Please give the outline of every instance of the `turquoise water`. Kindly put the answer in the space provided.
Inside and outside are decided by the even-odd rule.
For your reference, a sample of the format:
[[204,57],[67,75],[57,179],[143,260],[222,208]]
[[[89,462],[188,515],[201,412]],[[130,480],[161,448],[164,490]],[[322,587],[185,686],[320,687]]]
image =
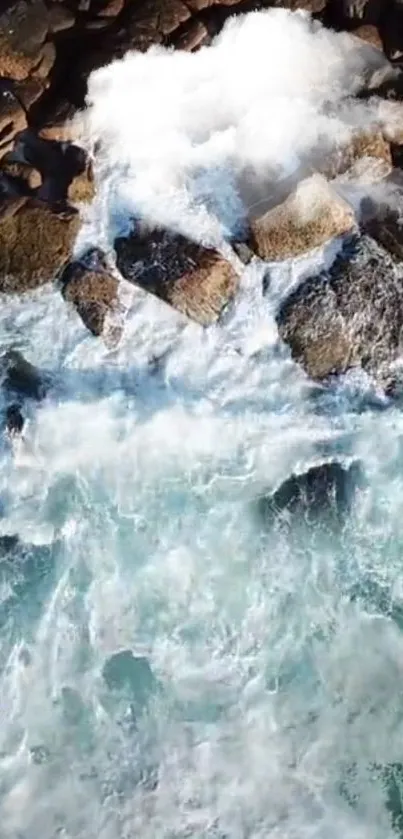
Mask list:
[[[31,298],[11,299],[2,306],[0,326],[5,346],[15,339],[29,359],[53,374],[53,387],[42,405],[30,405],[24,446],[13,450],[3,440],[1,454],[2,533],[17,534],[21,543],[1,561],[0,654],[0,825],[3,839],[126,837],[260,839],[264,837],[392,837],[398,814],[403,735],[402,535],[401,416],[399,409],[376,404],[366,382],[350,380],[328,395],[312,387],[277,340],[268,299],[251,308],[249,297],[224,328],[203,332],[158,302],[135,295],[120,349],[110,352],[90,336],[55,291],[47,289]],[[295,471],[332,456],[363,459],[369,485],[358,493],[351,517],[338,537],[322,531],[270,531],[257,516],[255,498]],[[249,350],[252,336],[264,335],[266,348]]]

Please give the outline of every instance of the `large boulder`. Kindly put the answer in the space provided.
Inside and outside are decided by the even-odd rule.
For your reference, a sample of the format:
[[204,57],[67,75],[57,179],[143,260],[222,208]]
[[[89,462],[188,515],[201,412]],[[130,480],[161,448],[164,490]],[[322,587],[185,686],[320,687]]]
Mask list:
[[203,326],[207,326],[216,321],[237,290],[239,278],[233,266],[216,250],[205,248],[180,235],[163,230],[144,231],[136,230],[128,237],[120,237],[115,242],[117,266],[123,277],[157,296]]
[[252,220],[249,245],[261,259],[271,261],[278,261],[298,256],[323,245],[333,238],[352,232],[356,225],[354,212],[351,206],[339,196],[321,175],[316,174],[300,183],[294,192],[281,204],[270,210],[262,216]]
[[37,287],[51,280],[71,253],[80,223],[78,214],[69,214],[65,217],[59,216],[51,212],[46,204],[41,202],[36,203],[30,200],[15,213],[0,220],[0,292],[23,292]]
[[403,268],[396,264],[388,252],[365,234],[350,243],[329,270],[308,278],[285,300],[278,313],[277,320],[280,336],[289,345],[293,357],[313,379],[324,380],[333,375],[342,373],[355,366],[361,366],[372,374],[382,383],[388,383],[393,363],[402,355],[403,346]]
[[42,50],[48,31],[48,10],[43,0],[19,0],[16,2],[6,3],[0,16],[0,75],[18,80],[25,79],[30,73],[36,69],[41,62]]

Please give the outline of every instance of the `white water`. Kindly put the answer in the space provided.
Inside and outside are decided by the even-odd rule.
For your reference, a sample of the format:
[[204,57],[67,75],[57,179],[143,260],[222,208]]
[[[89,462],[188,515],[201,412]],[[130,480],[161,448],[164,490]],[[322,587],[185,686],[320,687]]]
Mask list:
[[[55,290],[47,289],[29,297],[1,302],[0,331],[4,345],[17,344],[29,359],[54,375],[54,384],[44,404],[31,406],[25,447],[14,452],[2,442],[0,480],[4,533],[15,533],[45,555],[41,575],[16,561],[12,568],[2,563],[0,718],[0,839],[266,839],[386,839],[393,836],[384,787],[375,768],[403,760],[403,637],[397,611],[402,602],[402,417],[399,409],[385,406],[365,381],[351,377],[330,393],[311,386],[278,339],[273,313],[275,302],[296,279],[285,266],[277,272],[270,297],[262,298],[260,273],[254,268],[244,275],[239,303],[224,325],[203,331],[151,297],[135,291],[120,348],[111,352],[89,335]],[[331,456],[363,459],[369,487],[360,493],[352,516],[339,540],[319,532],[283,534],[269,531],[257,518],[253,501],[289,475]],[[105,684],[101,671],[109,656],[123,648],[148,658],[155,680],[146,698],[117,694]],[[20,583],[18,599],[10,600],[10,590]]]

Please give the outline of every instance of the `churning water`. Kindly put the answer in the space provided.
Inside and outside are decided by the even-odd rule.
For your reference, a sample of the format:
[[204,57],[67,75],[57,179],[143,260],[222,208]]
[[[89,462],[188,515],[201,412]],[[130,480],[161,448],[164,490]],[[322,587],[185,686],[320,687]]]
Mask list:
[[[258,267],[245,271],[237,304],[221,325],[203,330],[145,293],[132,290],[121,344],[111,351],[89,334],[53,288],[1,303],[0,322],[2,344],[18,346],[28,358],[53,376],[47,400],[31,408],[24,444],[12,448],[3,440],[0,456],[1,530],[20,539],[0,566],[0,837],[9,839],[386,839],[399,829],[399,787],[403,757],[403,421],[400,409],[388,405],[362,377],[351,376],[328,393],[310,384],[278,339],[274,315],[279,298],[296,279],[298,265],[280,267],[265,298]],[[256,499],[292,473],[334,456],[346,462],[360,457],[368,478],[341,533],[269,529],[257,516]],[[114,137],[111,192],[104,186],[101,209],[91,229],[105,232],[106,195],[116,197],[118,155]],[[121,159],[126,198],[136,160]],[[155,155],[144,198],[163,157]],[[183,176],[172,159],[163,177]],[[128,78],[125,103],[134,95]]]

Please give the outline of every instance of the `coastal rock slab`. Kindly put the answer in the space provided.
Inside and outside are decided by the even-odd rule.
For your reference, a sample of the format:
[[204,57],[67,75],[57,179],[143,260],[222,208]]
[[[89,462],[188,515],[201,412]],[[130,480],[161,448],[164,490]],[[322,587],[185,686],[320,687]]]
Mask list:
[[353,231],[356,223],[354,212],[348,203],[341,198],[322,176],[316,174],[301,182],[293,193],[282,203],[251,222],[250,246],[259,257],[265,260],[273,261],[296,257],[321,246],[331,239]]
[[180,235],[163,230],[133,232],[129,237],[118,238],[115,242],[115,246],[118,269],[125,279],[152,293],[201,325],[207,326],[216,321],[227,304],[233,297],[238,287],[239,279],[234,267],[215,250],[205,248]]
[[349,243],[330,269],[307,279],[285,300],[278,313],[277,320],[280,336],[289,346],[293,357],[313,380],[324,380],[333,375],[342,373],[355,366],[361,366],[370,373],[381,383],[387,382],[390,376],[391,366],[403,351],[403,272],[387,252],[368,236],[364,235]]
[[9,293],[14,292],[20,293],[37,287],[52,279],[71,252],[79,227],[80,222],[78,214],[61,217],[51,212],[47,206],[38,202],[28,201],[13,215],[0,220],[0,291]]

